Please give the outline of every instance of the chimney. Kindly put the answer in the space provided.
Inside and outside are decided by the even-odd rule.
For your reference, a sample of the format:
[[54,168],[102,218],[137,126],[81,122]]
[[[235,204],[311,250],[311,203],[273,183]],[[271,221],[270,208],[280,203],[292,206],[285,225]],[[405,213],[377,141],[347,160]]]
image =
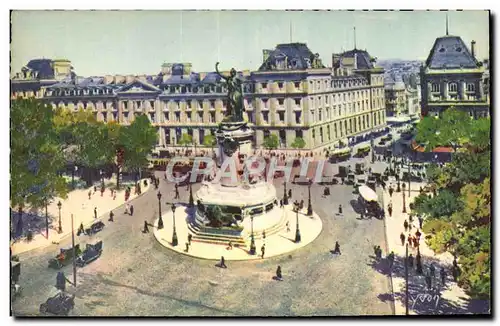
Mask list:
[[471,53],[474,58],[475,58],[475,46],[476,42],[473,40],[472,39],[471,46]]

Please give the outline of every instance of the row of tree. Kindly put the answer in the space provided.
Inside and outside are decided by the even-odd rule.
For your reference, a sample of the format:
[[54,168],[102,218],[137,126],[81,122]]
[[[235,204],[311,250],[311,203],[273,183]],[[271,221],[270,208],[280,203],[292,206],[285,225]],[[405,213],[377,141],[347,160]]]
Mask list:
[[417,141],[426,144],[426,149],[430,150],[438,146],[452,146],[454,150],[452,161],[444,166],[433,165],[428,168],[427,175],[435,196],[422,194],[415,199],[414,212],[426,218],[423,227],[424,232],[430,235],[426,243],[436,252],[449,252],[456,256],[460,267],[459,285],[468,291],[472,297],[489,299],[491,291],[490,275],[491,265],[491,161],[491,139],[490,130],[491,122],[490,118],[471,119],[467,113],[453,108],[443,112],[442,118],[426,117],[418,124]]
[[126,126],[113,122],[105,123],[97,121],[92,111],[84,110],[73,112],[64,108],[55,109],[41,101],[33,99],[16,99],[11,102],[11,169],[11,206],[27,205],[38,207],[44,206],[51,197],[66,197],[68,189],[62,173],[68,165],[77,166],[82,171],[85,180],[90,187],[99,169],[107,169],[116,172],[117,151],[123,151],[123,168],[128,171],[137,173],[147,165],[147,158],[157,141],[157,132],[145,115],[138,115],[131,124]]
[[[263,147],[267,149],[276,149],[278,148],[280,144],[279,138],[276,134],[272,134],[267,137],[265,137],[263,143]],[[306,144],[304,139],[300,137],[296,137],[290,146],[296,149],[300,149],[304,148]]]

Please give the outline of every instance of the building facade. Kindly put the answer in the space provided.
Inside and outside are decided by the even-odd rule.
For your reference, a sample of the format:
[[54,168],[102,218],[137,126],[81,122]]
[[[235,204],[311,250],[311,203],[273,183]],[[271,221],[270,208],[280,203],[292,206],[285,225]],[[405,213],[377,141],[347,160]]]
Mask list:
[[422,110],[422,115],[438,115],[444,110],[450,107],[454,107],[465,111],[474,117],[489,116],[489,97],[485,96],[483,79],[484,69],[481,62],[475,59],[475,41],[471,41],[471,49],[469,50],[461,38],[457,36],[446,35],[442,37],[437,38],[424,65],[422,66],[420,74],[421,78]]
[[[355,50],[336,55],[337,60],[333,68],[326,68],[317,54],[313,54],[305,43],[280,44],[273,50],[264,50],[263,63],[257,71],[237,73],[243,81],[245,108],[244,117],[255,131],[254,147],[261,147],[265,138],[272,134],[278,135],[281,148],[289,148],[297,137],[304,138],[307,149],[314,150],[332,149],[347,138],[381,129],[385,126],[385,109],[383,85],[383,70],[373,66],[373,61],[366,51]],[[91,110],[99,121],[107,122],[114,121],[127,125],[139,114],[145,114],[158,130],[158,146],[166,148],[176,146],[184,133],[191,135],[195,144],[203,144],[204,136],[213,133],[225,115],[227,90],[224,81],[215,73],[194,73],[190,63],[162,65],[160,73],[156,75],[126,76],[117,75],[82,78],[73,73],[71,63],[66,60],[53,61],[45,59],[43,67],[33,65],[34,59],[27,65],[30,76],[21,74],[11,80],[11,98],[34,96],[41,98],[54,107],[63,107],[74,111]],[[23,86],[30,77],[33,91],[27,92]]]

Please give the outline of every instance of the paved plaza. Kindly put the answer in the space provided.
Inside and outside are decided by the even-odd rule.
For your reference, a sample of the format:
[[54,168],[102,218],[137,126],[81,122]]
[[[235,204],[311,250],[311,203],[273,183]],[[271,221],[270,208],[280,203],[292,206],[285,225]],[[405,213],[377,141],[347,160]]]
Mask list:
[[[49,204],[47,210],[49,217],[49,232],[47,238],[45,231],[45,213],[40,210],[31,216],[36,217],[28,220],[23,213],[24,227],[29,229],[32,223],[42,225],[37,232],[34,232],[33,240],[29,241],[22,239],[15,241],[11,244],[12,254],[16,255],[28,251],[43,247],[49,246],[71,236],[71,215],[73,215],[73,228],[76,232],[82,222],[85,228],[98,220],[109,217],[110,212],[125,204],[125,190],[126,186],[122,186],[122,190],[111,192],[110,184],[115,184],[108,180],[105,184],[105,190],[101,197],[100,185],[91,187],[84,189],[77,189],[70,191],[66,199],[56,198]],[[141,184],[141,195],[149,190],[151,186],[149,183],[145,186],[143,180],[140,180]],[[57,205],[60,200],[61,204],[61,212],[60,210],[62,232],[58,234],[59,213],[59,209]],[[135,193],[133,185],[129,198],[127,202],[131,201],[139,195]],[[13,224],[15,226],[19,215],[15,211],[13,214]],[[97,210],[97,219],[95,219],[94,212],[95,207]]]

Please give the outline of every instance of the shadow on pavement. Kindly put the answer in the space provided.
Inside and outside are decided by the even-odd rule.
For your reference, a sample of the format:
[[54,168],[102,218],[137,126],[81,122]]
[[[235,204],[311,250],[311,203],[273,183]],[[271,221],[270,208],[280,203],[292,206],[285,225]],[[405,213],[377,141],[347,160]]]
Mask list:
[[[451,272],[451,265],[444,264],[435,258],[422,256],[422,264],[424,276],[416,274],[415,259],[414,261],[413,268],[409,267],[409,283],[408,287],[409,299],[409,309],[420,315],[459,314],[489,314],[489,310],[490,304],[489,300],[470,299],[461,297],[462,303],[449,300],[442,297],[441,295],[444,290],[448,288],[452,281]],[[398,278],[403,278],[403,282],[400,288],[394,288],[394,299],[404,303],[405,301],[405,258],[395,255],[394,265],[390,269],[389,262],[386,258],[376,259],[374,256],[370,256],[371,261],[370,266],[381,274]],[[428,289],[424,275],[429,273],[429,267],[432,262],[435,267],[435,276],[432,280],[432,286],[430,290]],[[443,266],[447,274],[444,286],[441,282],[440,271]],[[377,296],[382,301],[390,300],[390,296],[386,293]]]

